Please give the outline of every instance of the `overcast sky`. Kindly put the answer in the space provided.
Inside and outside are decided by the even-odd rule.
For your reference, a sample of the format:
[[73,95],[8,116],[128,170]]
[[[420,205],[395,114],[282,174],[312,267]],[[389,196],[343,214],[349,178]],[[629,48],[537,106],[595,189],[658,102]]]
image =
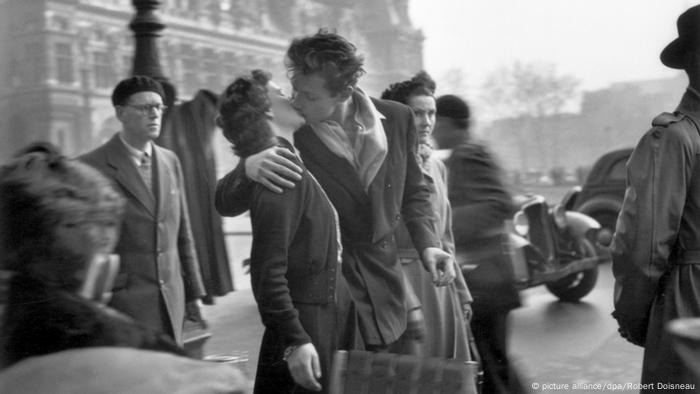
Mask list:
[[698,2],[682,0],[410,0],[411,10],[414,25],[422,29],[426,39],[424,45],[425,68],[439,79],[449,68],[463,69],[468,86],[478,87],[489,71],[519,60],[525,62],[550,62],[555,64],[558,72],[572,75],[580,79],[582,89],[588,90],[606,87],[611,82],[672,76],[674,72],[660,64],[659,54],[665,45],[677,36],[676,21],[679,14]]

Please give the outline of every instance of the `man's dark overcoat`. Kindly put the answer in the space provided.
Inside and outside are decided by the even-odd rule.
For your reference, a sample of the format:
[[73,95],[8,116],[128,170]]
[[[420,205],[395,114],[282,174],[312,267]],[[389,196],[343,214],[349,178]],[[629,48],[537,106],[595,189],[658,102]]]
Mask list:
[[645,347],[642,377],[642,383],[652,383],[655,390],[657,383],[692,383],[690,372],[684,366],[672,347],[671,340],[664,327],[667,322],[675,318],[700,317],[700,160],[700,138],[698,126],[700,122],[700,94],[689,87],[675,113],[663,113],[653,120],[652,127],[641,139],[627,163],[627,187],[613,242],[613,271],[615,278],[615,315],[623,330],[628,330],[631,340]]

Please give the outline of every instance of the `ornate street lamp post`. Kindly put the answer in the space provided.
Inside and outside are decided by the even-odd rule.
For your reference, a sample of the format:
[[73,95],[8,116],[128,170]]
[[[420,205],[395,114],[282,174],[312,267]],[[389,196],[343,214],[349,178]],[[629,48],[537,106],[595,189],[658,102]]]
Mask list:
[[172,106],[176,98],[176,89],[169,81],[163,72],[160,62],[159,52],[157,44],[157,38],[161,36],[160,32],[165,28],[165,26],[155,12],[161,6],[161,0],[132,0],[132,4],[136,10],[136,15],[129,25],[130,29],[134,32],[135,42],[135,50],[133,64],[132,75],[146,75],[156,79],[162,83],[166,92],[166,105]]

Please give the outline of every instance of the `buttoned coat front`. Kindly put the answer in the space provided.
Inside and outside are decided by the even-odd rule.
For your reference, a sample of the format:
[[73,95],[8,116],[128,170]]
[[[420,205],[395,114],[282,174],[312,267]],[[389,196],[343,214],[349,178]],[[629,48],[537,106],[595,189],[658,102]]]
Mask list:
[[347,281],[357,309],[360,332],[368,344],[389,344],[397,340],[405,330],[407,313],[401,268],[399,263],[396,240],[394,234],[403,219],[417,251],[422,251],[425,247],[440,247],[434,213],[430,204],[430,191],[419,165],[416,154],[416,134],[412,114],[408,107],[390,101],[372,100],[378,111],[385,116],[383,124],[388,144],[388,154],[366,193],[355,170],[349,162],[331,152],[308,125],[295,132],[295,143],[307,168],[311,171],[321,184],[338,211],[343,241],[343,274]]
[[115,249],[121,260],[121,267],[114,286],[113,296],[110,305],[148,326],[172,335],[177,342],[182,344],[182,330],[185,314],[185,302],[201,297],[205,293],[190,227],[184,192],[182,172],[179,161],[173,152],[153,144],[153,173],[154,187],[152,193],[147,187],[119,136],[115,134],[107,143],[79,157],[82,161],[95,167],[112,180],[127,200],[119,241]]

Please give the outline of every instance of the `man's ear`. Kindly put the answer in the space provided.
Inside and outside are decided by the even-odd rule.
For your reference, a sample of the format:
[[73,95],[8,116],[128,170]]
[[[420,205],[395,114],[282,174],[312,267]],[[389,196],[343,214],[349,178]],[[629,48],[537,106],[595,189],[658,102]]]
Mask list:
[[120,105],[117,105],[114,107],[115,111],[115,116],[121,123],[125,107]]

